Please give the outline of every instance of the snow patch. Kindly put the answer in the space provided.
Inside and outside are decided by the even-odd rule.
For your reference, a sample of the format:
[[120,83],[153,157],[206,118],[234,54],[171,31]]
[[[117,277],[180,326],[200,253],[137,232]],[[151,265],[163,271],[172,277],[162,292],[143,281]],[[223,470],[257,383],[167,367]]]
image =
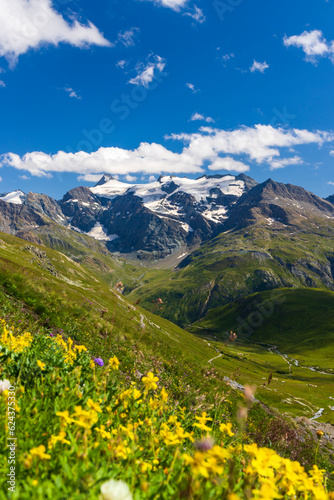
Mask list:
[[22,205],[26,198],[26,196],[21,190],[17,190],[9,193],[2,197],[0,197],[0,199],[8,203],[19,204],[17,205]]
[[97,240],[104,241],[112,241],[119,237],[118,235],[108,235],[105,229],[98,221],[95,225],[89,232],[85,233],[86,234],[91,237],[92,237]]
[[180,259],[189,254],[185,253],[184,253],[182,254],[178,257],[176,258],[179,259]]

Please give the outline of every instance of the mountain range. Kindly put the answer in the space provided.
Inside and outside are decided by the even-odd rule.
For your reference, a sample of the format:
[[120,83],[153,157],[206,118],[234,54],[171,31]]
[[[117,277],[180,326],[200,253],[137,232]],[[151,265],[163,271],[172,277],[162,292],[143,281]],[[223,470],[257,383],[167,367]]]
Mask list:
[[326,200],[320,198],[300,187],[278,183],[270,179],[260,184],[243,173],[237,176],[227,175],[204,176],[197,179],[171,176],[160,176],[158,180],[147,184],[130,184],[119,181],[105,174],[93,188],[77,187],[69,191],[58,201],[46,195],[30,192],[26,194],[20,190],[0,195],[0,230],[37,243],[42,243],[50,223],[54,232],[54,224],[77,233],[87,235],[102,243],[110,252],[145,261],[156,261],[171,255],[183,256],[220,233],[254,225],[260,222],[274,230],[297,227],[306,223],[315,230],[319,222],[331,224],[334,219],[333,195]]

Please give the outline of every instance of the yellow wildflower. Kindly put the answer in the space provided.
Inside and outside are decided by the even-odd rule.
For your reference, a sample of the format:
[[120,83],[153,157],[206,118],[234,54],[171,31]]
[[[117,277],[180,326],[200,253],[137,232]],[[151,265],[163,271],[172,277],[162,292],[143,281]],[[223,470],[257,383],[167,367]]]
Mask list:
[[31,449],[29,453],[30,453],[31,456],[36,456],[42,460],[47,460],[51,459],[51,455],[45,453],[46,449],[44,445],[40,445],[40,446]]
[[153,400],[151,397],[150,400],[148,404],[150,408],[150,409],[155,410],[157,410],[160,406],[160,402],[156,400]]
[[155,390],[156,388],[157,390],[157,383],[159,380],[159,378],[155,376],[154,375],[152,372],[148,372],[147,376],[142,377],[142,381],[145,387],[146,392],[147,391],[151,389]]
[[277,490],[275,483],[269,480],[262,480],[262,483],[260,489],[253,489],[252,494],[255,499],[264,500],[273,500],[283,498],[283,497]]
[[57,413],[56,411],[56,416],[58,416],[63,419],[63,425],[66,426],[66,424],[74,422],[73,421],[73,419],[69,417],[69,412],[67,411],[63,411],[65,412],[58,411]]
[[57,442],[69,444],[71,444],[70,441],[69,441],[65,439],[66,435],[67,434],[63,431],[60,431],[59,435],[58,436],[52,435],[48,443],[48,448],[51,449],[54,447]]
[[72,416],[72,422],[79,426],[84,428],[89,429],[96,423],[98,419],[98,415],[96,411],[92,409],[92,410],[89,411],[83,410],[81,406],[76,406],[75,408],[75,412]]
[[144,462],[140,465],[140,469],[142,473],[143,471],[143,473],[151,471],[153,467],[152,466],[150,463]]
[[87,404],[88,407],[94,410],[99,413],[103,412],[99,404],[94,402],[92,399],[88,399]]
[[163,387],[160,393],[160,394],[162,401],[166,402],[168,399],[168,394],[165,389],[164,387]]
[[141,397],[141,392],[136,388],[134,388],[133,391],[133,397],[136,401],[137,400]]
[[228,433],[226,434],[230,437],[234,436],[234,433],[232,431],[232,425],[231,423],[227,423],[227,424],[222,423],[219,428],[222,433]]
[[200,429],[204,431],[210,431],[211,429],[205,424],[209,421],[212,421],[212,418],[207,417],[207,412],[203,412],[201,417],[194,417],[200,422],[194,424],[194,427],[198,427]]
[[116,356],[114,354],[113,358],[109,359],[109,364],[112,369],[117,370],[119,369],[120,362]]
[[95,431],[99,432],[102,438],[111,439],[111,433],[107,431],[105,431],[105,425],[101,425],[100,428],[95,428]]
[[45,367],[47,365],[39,360],[37,360],[37,364],[42,371],[45,370]]

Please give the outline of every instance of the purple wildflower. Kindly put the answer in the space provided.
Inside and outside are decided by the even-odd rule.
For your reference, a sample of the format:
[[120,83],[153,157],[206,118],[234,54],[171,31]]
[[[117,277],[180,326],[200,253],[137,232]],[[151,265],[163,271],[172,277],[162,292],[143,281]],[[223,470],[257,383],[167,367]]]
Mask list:
[[49,337],[54,337],[54,334],[52,333],[48,334],[51,336]]
[[103,365],[104,367],[104,364],[103,359],[99,358],[95,358],[94,360],[95,364],[96,364],[102,367]]

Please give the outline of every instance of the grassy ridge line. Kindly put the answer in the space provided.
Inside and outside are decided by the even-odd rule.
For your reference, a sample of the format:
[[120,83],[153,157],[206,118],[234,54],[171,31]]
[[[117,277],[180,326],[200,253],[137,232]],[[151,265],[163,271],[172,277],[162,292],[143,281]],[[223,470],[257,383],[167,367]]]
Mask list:
[[[168,362],[173,358],[184,370],[190,370],[194,379],[207,370],[207,362],[212,356],[212,350],[202,341],[168,321],[129,303],[126,298],[120,296],[103,280],[82,265],[78,267],[76,263],[69,263],[63,255],[49,249],[43,249],[54,266],[67,280],[57,277],[40,267],[38,261],[30,262],[34,255],[24,249],[26,245],[22,240],[5,235],[6,246],[0,248],[0,283],[9,294],[21,301],[38,315],[40,324],[53,329],[56,333],[61,330],[78,342],[84,341],[94,355],[98,355],[103,350],[107,350],[110,338],[116,338],[121,342],[126,342],[155,355],[159,355]],[[224,374],[221,373],[219,378],[223,379]],[[143,321],[146,328],[141,327]]]
[[[147,311],[128,303],[125,297],[117,296],[106,279],[114,279],[113,273],[108,274],[102,279],[84,266],[69,262],[64,255],[52,250],[45,249],[47,256],[59,273],[69,281],[58,278],[42,268],[37,259],[32,263],[34,255],[24,249],[26,245],[22,240],[6,235],[8,245],[0,248],[0,281],[11,294],[24,301],[27,305],[38,313],[41,322],[57,330],[62,329],[77,342],[84,341],[95,355],[108,348],[108,340],[112,336],[124,342],[125,337],[135,346],[146,353],[158,355],[165,360],[176,359],[176,363],[185,368],[192,384],[198,385],[199,378],[213,367],[206,363],[217,354],[201,339],[193,336],[169,322],[151,314]],[[281,411],[296,415],[312,416],[320,407],[327,407],[327,400],[332,391],[330,381],[324,385],[310,372],[301,373],[302,378],[294,377],[290,379],[285,375],[287,364],[278,356],[275,360],[267,353],[252,349],[248,346],[229,353],[212,362],[221,384],[226,375],[243,383],[255,383],[259,388],[259,399]],[[272,386],[277,392],[261,387],[271,371],[283,382],[273,382]],[[305,400],[292,405],[289,398],[302,396]],[[321,386],[323,391],[311,389],[307,384]],[[327,409],[322,420],[327,422],[330,411]],[[244,353],[242,358],[238,355],[238,351]],[[142,317],[146,327],[142,329]],[[217,345],[220,350],[225,347]],[[224,326],[228,325],[224,318]]]

